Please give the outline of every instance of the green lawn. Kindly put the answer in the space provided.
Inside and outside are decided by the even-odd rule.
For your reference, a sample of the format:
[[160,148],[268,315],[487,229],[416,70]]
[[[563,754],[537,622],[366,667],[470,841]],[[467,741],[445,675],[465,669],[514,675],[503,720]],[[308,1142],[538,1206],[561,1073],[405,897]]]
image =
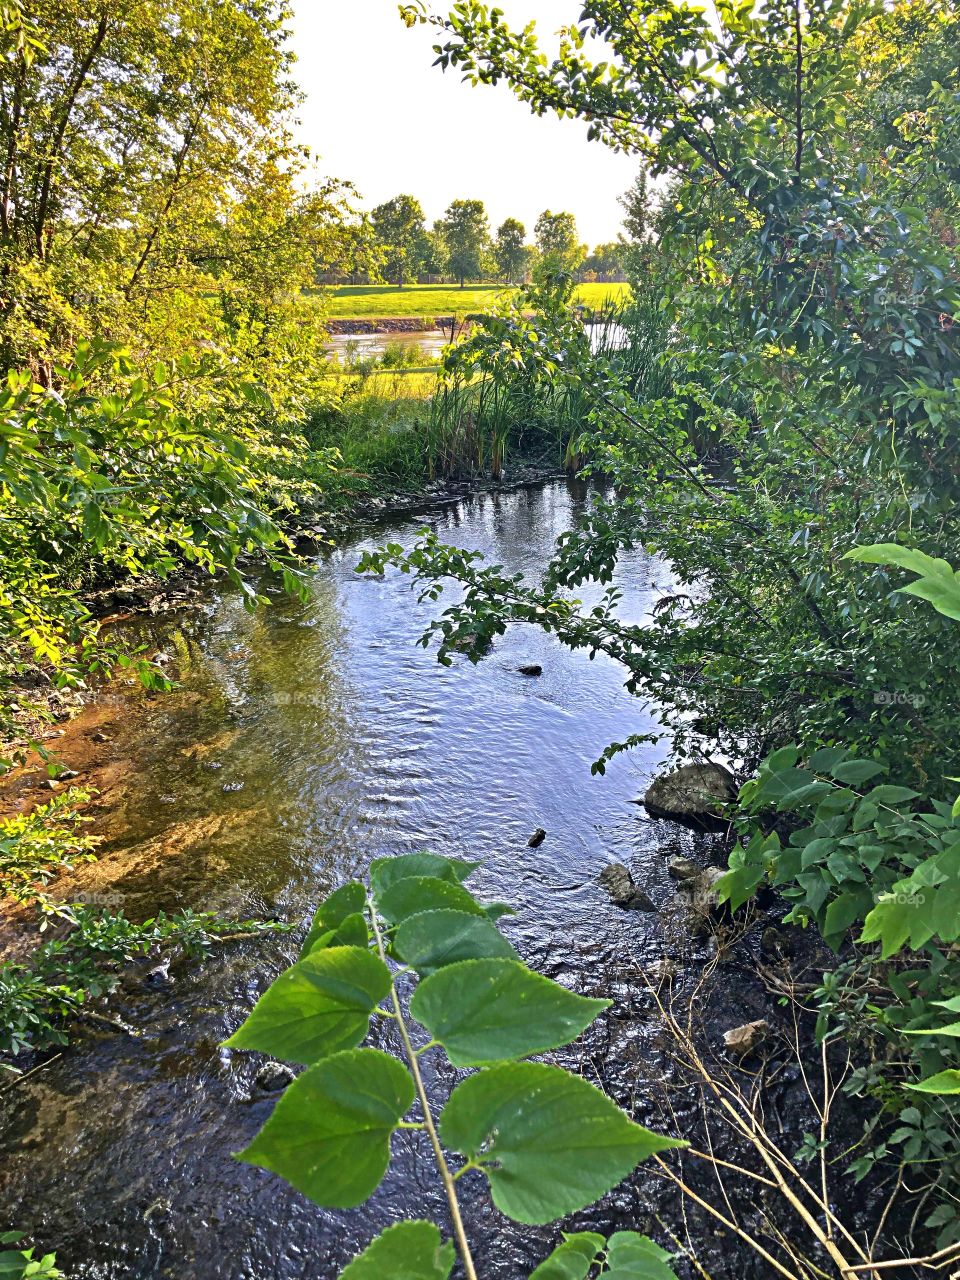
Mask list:
[[[386,285],[341,286],[332,292],[329,314],[332,318],[395,317],[407,316],[429,317],[482,310],[507,291],[503,287],[487,285],[468,285],[463,289],[448,285],[409,286],[402,288]],[[600,306],[605,299],[618,299],[624,296],[628,288],[625,284],[597,284],[580,285],[576,292],[576,300],[590,307]]]

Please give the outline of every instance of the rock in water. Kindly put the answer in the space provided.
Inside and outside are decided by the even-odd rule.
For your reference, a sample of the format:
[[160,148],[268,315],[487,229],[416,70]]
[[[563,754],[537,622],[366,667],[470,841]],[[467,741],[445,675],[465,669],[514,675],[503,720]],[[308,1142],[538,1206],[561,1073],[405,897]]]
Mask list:
[[668,865],[668,873],[674,880],[685,882],[698,879],[701,874],[701,867],[691,859],[680,856],[670,858]]
[[254,1080],[254,1087],[264,1093],[272,1093],[285,1088],[296,1078],[291,1068],[279,1062],[270,1060],[260,1068]]
[[600,884],[606,889],[613,903],[626,909],[649,911],[656,911],[656,906],[646,893],[637,887],[628,868],[621,864],[610,864],[604,868],[599,877]]
[[724,1046],[729,1053],[736,1057],[741,1058],[752,1052],[768,1039],[770,1032],[769,1023],[764,1019],[760,1019],[729,1030],[723,1034]]
[[537,828],[530,837],[527,843],[528,847],[532,848],[536,848],[543,843],[547,833],[543,828]]
[[518,672],[522,675],[530,677],[538,677],[542,675],[543,667],[539,664],[531,663],[522,665],[517,668]]
[[724,766],[705,762],[685,765],[654,780],[644,796],[643,802],[651,817],[668,818],[699,829],[719,829],[725,825],[718,809],[736,798],[737,790],[733,774]]

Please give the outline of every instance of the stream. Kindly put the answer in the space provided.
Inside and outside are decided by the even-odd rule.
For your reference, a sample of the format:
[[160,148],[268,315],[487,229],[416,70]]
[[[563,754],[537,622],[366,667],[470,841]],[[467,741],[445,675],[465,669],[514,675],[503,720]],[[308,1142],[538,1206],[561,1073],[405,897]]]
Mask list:
[[[594,662],[534,630],[513,626],[476,667],[459,657],[448,670],[416,642],[438,606],[418,603],[404,575],[365,580],[354,572],[360,552],[388,538],[410,547],[423,526],[506,567],[535,577],[592,494],[586,485],[557,480],[512,492],[478,494],[357,530],[349,542],[318,560],[308,604],[277,596],[272,607],[249,614],[234,590],[217,585],[196,609],[137,623],[145,641],[168,654],[180,687],[162,698],[131,691],[100,709],[123,780],[103,799],[103,863],[115,899],[132,918],[185,908],[302,923],[320,898],[382,855],[425,850],[484,861],[470,888],[517,909],[502,926],[530,965],[584,994],[610,996],[615,1006],[557,1061],[576,1066],[647,1122],[643,1082],[660,1069],[636,965],[677,953],[676,887],[665,871],[669,854],[709,857],[711,839],[647,817],[636,801],[666,755],[666,743],[620,756],[600,778],[589,767],[608,743],[657,726],[651,713],[623,689],[624,672],[601,654]],[[261,1057],[220,1049],[261,992],[298,951],[298,933],[224,945],[207,958],[177,963],[167,979],[131,975],[111,1007],[139,1036],[85,1027],[62,1057],[0,1097],[0,1225],[30,1229],[75,1280],[212,1280],[328,1280],[384,1226],[404,1216],[431,1215],[446,1223],[443,1199],[422,1133],[397,1134],[392,1169],[369,1205],[341,1214],[320,1210],[271,1174],[230,1159],[264,1123],[274,1101],[250,1096]],[[521,1228],[499,1217],[473,1174],[460,1184],[483,1280],[524,1277],[560,1238],[559,1227]],[[641,622],[671,581],[665,566],[636,550],[621,560],[622,617]],[[578,1226],[650,1226],[651,1178],[643,1172],[573,1221]],[[596,877],[612,861],[625,862],[661,912],[625,912],[611,903]],[[542,664],[541,677],[524,677],[519,665]],[[526,845],[538,826],[548,833],[539,848]],[[600,588],[578,592],[589,603]]]

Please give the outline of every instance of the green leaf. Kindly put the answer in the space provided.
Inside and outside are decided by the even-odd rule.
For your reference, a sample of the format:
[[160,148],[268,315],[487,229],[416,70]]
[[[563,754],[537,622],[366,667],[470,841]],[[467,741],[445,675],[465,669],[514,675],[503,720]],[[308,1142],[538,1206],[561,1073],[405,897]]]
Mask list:
[[798,761],[800,752],[798,747],[794,745],[789,745],[774,751],[764,762],[766,768],[773,772],[777,772],[784,769],[793,767]]
[[346,946],[354,946],[364,948],[368,946],[370,938],[366,917],[363,913],[356,913],[346,917],[337,928],[335,932],[336,941],[340,944]]
[[936,1074],[914,1085],[909,1084],[904,1087],[914,1091],[942,1096],[960,1094],[960,1070],[950,1069]]
[[462,960],[499,957],[514,959],[518,958],[514,949],[489,919],[450,909],[439,909],[419,913],[409,917],[398,927],[393,942],[393,949],[398,958],[411,966],[423,977],[445,966]]
[[820,748],[812,754],[808,762],[809,768],[818,773],[824,772],[829,773],[839,763],[846,758],[846,751],[841,748]]
[[814,785],[823,786],[813,773],[801,768],[789,767],[763,776],[757,798],[780,807],[787,805],[805,789]]
[[853,924],[869,911],[873,904],[872,895],[866,890],[855,890],[843,893],[829,904],[824,918],[823,933],[828,940],[843,935]]
[[468,1066],[526,1057],[564,1045],[575,1039],[612,1002],[583,997],[528,969],[521,961],[509,959],[481,959],[463,961],[443,968],[420,983],[410,1002],[410,1014],[429,1030],[431,1037],[442,1044],[453,1066]]
[[736,912],[746,901],[752,897],[766,876],[763,865],[747,865],[730,870],[719,879],[715,887],[719,900],[729,902],[731,909]]
[[904,593],[916,596],[932,603],[941,614],[960,621],[960,579],[946,560],[931,557],[920,551],[895,544],[888,543],[865,547],[858,547],[844,557],[879,564],[893,564],[919,575],[918,580],[898,589]]
[[667,1265],[672,1256],[647,1237],[631,1232],[617,1232],[608,1241],[607,1268],[603,1273],[604,1280],[676,1280],[675,1272]]
[[443,1244],[439,1229],[432,1223],[418,1220],[402,1222],[388,1228],[373,1240],[369,1246],[344,1269],[339,1280],[448,1280],[455,1261],[455,1251],[452,1243]]
[[948,582],[933,578],[921,578],[899,589],[905,594],[912,595],[931,603],[939,613],[954,620],[960,620],[960,583],[955,580]]
[[391,1135],[414,1101],[415,1089],[409,1073],[395,1058],[376,1049],[360,1049],[334,1054],[301,1074],[286,1090],[260,1133],[237,1158],[279,1174],[316,1204],[333,1208],[354,1208],[370,1196],[381,1181],[389,1163]]
[[367,1034],[371,1013],[378,1003],[388,995],[392,986],[389,970],[375,954],[357,947],[335,947],[315,951],[280,975],[259,1000],[244,1023],[225,1043],[230,1048],[259,1050],[279,1058],[308,1065],[329,1054],[359,1045]]
[[938,1035],[953,1038],[960,1038],[960,1022],[956,1022],[939,1027],[916,1029],[904,1029],[901,1034],[917,1036],[925,1036]]
[[923,552],[893,543],[882,543],[868,546],[856,547],[844,555],[843,559],[882,565],[892,564],[921,575],[933,574],[937,575],[952,574],[952,570],[947,561],[933,558]]
[[410,877],[396,881],[378,895],[377,904],[379,911],[390,924],[398,924],[412,915],[434,909],[448,908],[479,916],[487,916],[484,909],[462,885],[430,877]]
[[834,779],[845,784],[860,785],[885,771],[885,767],[873,761],[858,759],[843,762],[835,767],[831,772]]
[[430,853],[420,853],[375,859],[370,865],[370,882],[375,896],[379,896],[383,891],[401,879],[413,877],[429,877],[457,884],[465,880],[481,863],[448,858]]
[[900,804],[917,797],[919,793],[909,788],[890,784],[882,784],[869,791],[866,799],[875,804],[881,804],[891,806]]
[[632,1172],[639,1162],[653,1153],[687,1145],[651,1132],[634,1123],[611,1100],[589,1083],[557,1067],[531,1063],[516,1063],[489,1068],[463,1081],[452,1094],[440,1118],[443,1143],[479,1164],[489,1180],[494,1203],[504,1214],[521,1223],[536,1224],[548,1222],[591,1204]]
[[309,931],[301,949],[300,958],[307,956],[323,934],[334,932],[349,917],[363,910],[366,900],[366,893],[363,885],[359,882],[351,882],[338,889],[317,907]]
[[583,1232],[566,1236],[563,1242],[532,1273],[528,1280],[585,1280],[600,1251],[605,1245],[604,1237],[595,1233]]

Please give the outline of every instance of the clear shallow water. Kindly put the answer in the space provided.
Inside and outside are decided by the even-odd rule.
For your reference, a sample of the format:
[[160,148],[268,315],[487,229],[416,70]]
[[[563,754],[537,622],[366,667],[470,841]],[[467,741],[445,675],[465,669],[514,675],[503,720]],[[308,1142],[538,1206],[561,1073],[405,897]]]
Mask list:
[[[643,1083],[663,1069],[635,965],[675,951],[666,856],[697,843],[671,824],[649,821],[635,804],[662,757],[656,748],[619,758],[603,778],[591,778],[590,765],[607,743],[652,727],[652,719],[622,688],[623,672],[607,659],[569,653],[536,630],[512,628],[477,667],[459,659],[447,670],[415,643],[436,606],[418,604],[404,576],[362,580],[353,571],[361,550],[388,538],[411,546],[421,526],[534,577],[590,493],[583,487],[557,482],[509,494],[476,496],[413,519],[384,523],[319,562],[309,604],[286,600],[251,617],[232,592],[217,592],[202,610],[151,624],[149,637],[174,659],[182,689],[163,699],[136,698],[116,711],[115,748],[134,768],[107,817],[107,858],[123,857],[116,889],[132,917],[185,907],[301,921],[319,898],[379,855],[426,849],[485,861],[470,886],[517,909],[505,929],[531,965],[584,993],[611,995],[615,1006],[566,1057],[648,1121]],[[429,1153],[418,1134],[397,1135],[393,1170],[367,1207],[337,1215],[315,1208],[273,1176],[229,1159],[266,1120],[272,1101],[245,1101],[260,1058],[218,1049],[263,989],[297,952],[295,937],[226,946],[209,960],[175,967],[171,987],[129,992],[118,1007],[142,1038],[90,1033],[60,1060],[0,1099],[0,1221],[30,1228],[80,1280],[161,1277],[266,1280],[333,1276],[380,1228],[401,1216],[445,1215]],[[506,1224],[465,1177],[466,1215],[484,1278],[524,1276],[559,1237],[559,1228],[527,1229]],[[619,574],[625,619],[643,620],[670,578],[665,568],[638,552],[624,559]],[[609,861],[626,862],[663,914],[626,913],[611,905],[595,879]],[[651,1187],[640,1177],[575,1222],[644,1226],[652,1204]],[[522,677],[516,666],[541,662],[541,678]],[[549,833],[535,851],[525,842],[538,825]]]

